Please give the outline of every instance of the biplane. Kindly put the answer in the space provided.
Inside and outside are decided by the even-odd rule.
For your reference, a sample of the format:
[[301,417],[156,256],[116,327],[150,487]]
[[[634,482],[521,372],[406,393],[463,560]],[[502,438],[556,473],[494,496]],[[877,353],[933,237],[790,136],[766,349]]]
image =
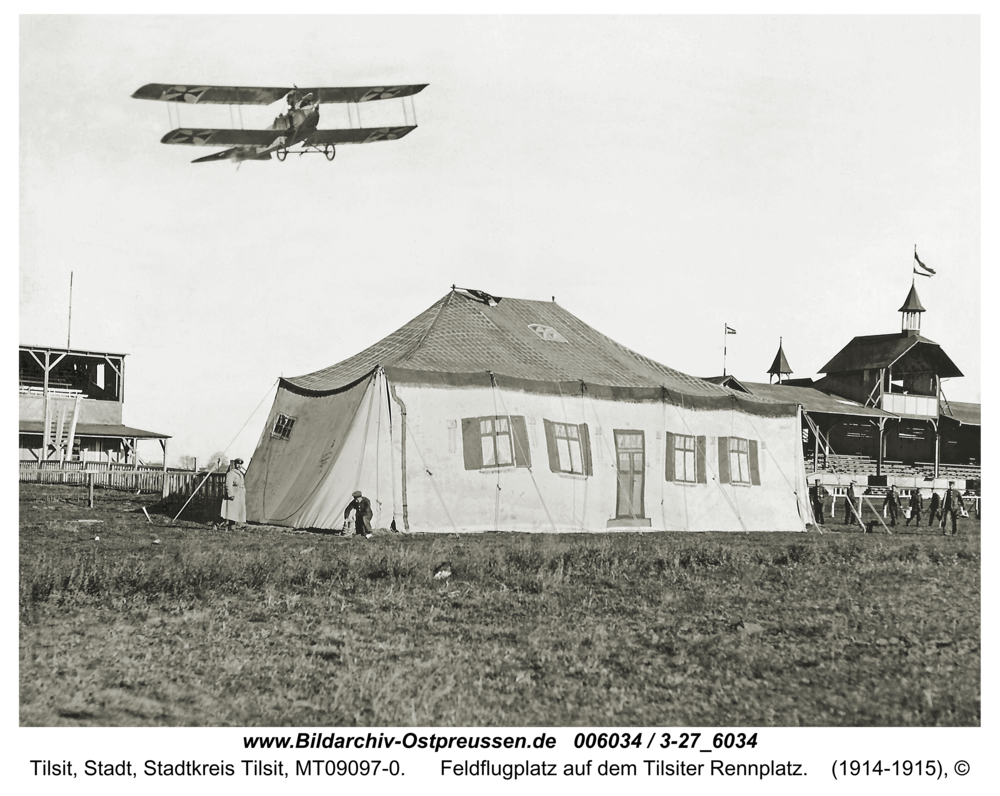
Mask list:
[[[416,129],[415,110],[412,106],[412,98],[429,84],[357,87],[307,88],[185,85],[152,83],[143,86],[133,94],[133,98],[195,105],[214,104],[241,105],[269,105],[284,98],[287,102],[287,111],[278,115],[267,129],[177,128],[164,135],[160,143],[213,147],[222,146],[228,149],[195,159],[194,163],[224,160],[270,160],[273,152],[281,162],[294,150],[294,154],[321,153],[332,162],[338,144],[359,144],[399,139]],[[326,103],[359,103],[410,97],[414,123],[391,127],[361,127],[354,127],[319,130],[319,105]]]

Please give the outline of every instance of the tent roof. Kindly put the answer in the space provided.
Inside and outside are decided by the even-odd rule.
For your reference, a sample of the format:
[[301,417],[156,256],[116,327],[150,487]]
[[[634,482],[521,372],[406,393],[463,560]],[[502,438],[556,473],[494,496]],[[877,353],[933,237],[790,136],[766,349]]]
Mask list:
[[957,367],[938,344],[919,335],[908,335],[904,333],[887,334],[855,337],[819,371],[826,374],[884,368],[894,364],[904,355],[918,347],[922,347],[926,355],[933,358],[940,378],[949,378],[963,375]]
[[[75,437],[131,438],[170,439],[170,435],[138,429],[122,425],[78,423],[75,430]],[[19,432],[29,434],[44,434],[44,423],[40,421],[35,421],[19,420]]]
[[825,393],[810,387],[746,382],[745,386],[755,396],[766,398],[776,402],[799,404],[807,412],[873,417],[896,417],[893,414],[873,407],[866,407],[857,402]]
[[489,372],[512,379],[551,383],[580,381],[590,384],[618,387],[665,388],[676,393],[712,398],[732,398],[732,391],[675,370],[635,352],[600,333],[554,302],[488,297],[481,293],[454,289],[410,322],[360,353],[314,373],[281,380],[287,385],[310,392],[325,392],[340,389],[366,376],[379,366],[431,377],[435,374],[484,374]]

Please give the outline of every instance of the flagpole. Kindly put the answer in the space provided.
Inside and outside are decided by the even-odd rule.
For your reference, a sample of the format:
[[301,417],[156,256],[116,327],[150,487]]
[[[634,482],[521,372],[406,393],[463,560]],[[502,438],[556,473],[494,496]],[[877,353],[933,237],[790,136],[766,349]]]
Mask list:
[[724,322],[724,354],[723,377],[727,376],[726,375],[726,362],[727,346],[728,328],[728,324]]
[[71,330],[72,308],[73,275],[71,270],[69,289],[69,305],[68,318],[67,341],[67,349],[71,348]]

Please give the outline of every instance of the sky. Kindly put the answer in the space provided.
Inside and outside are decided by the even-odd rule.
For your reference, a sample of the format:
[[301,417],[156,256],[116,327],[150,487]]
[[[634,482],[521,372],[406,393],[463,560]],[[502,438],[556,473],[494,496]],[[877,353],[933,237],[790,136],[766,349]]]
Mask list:
[[[551,299],[620,343],[683,372],[708,377],[726,371],[745,381],[765,381],[780,338],[795,378],[811,377],[855,336],[896,332],[911,280],[914,245],[937,276],[915,280],[925,308],[921,333],[941,345],[965,376],[944,382],[949,400],[981,402],[980,22],[977,16],[339,17],[33,16],[19,20],[19,343],[126,352],[124,423],[170,435],[169,457],[252,456],[279,377],[306,374],[349,357],[400,327],[458,285],[523,299]],[[130,98],[148,82],[208,85],[329,86],[430,83],[414,100],[419,128],[399,141],[340,147],[334,162],[313,156],[266,162],[190,164],[209,149],[160,145],[159,138],[176,126],[266,127],[284,106],[201,107],[178,107]],[[361,105],[364,125],[403,123],[403,104],[398,100]],[[347,126],[345,106],[324,105],[320,128]]]

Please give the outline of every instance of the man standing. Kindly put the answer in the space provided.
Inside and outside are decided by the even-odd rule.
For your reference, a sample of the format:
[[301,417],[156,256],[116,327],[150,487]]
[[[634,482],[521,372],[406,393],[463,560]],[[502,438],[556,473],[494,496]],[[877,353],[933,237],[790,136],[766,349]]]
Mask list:
[[939,510],[940,506],[940,497],[937,492],[932,491],[929,507],[929,516],[928,527],[933,524],[936,517],[940,516]]
[[913,489],[910,494],[909,501],[909,507],[910,513],[906,520],[905,525],[909,525],[911,520],[915,521],[915,526],[919,527],[920,520],[922,512],[923,499],[919,489]]
[[[371,537],[372,533],[370,521],[373,515],[369,499],[363,496],[361,490],[355,490],[352,495],[352,500],[344,510],[345,528],[343,535],[349,536],[355,533],[363,535],[367,538]],[[349,534],[346,522],[354,511],[354,527]]]
[[891,485],[886,495],[885,501],[885,505],[888,510],[888,513],[891,520],[891,524],[894,528],[897,523],[897,514],[899,506],[899,499],[894,485]]
[[952,535],[957,535],[957,516],[961,513],[964,517],[965,513],[964,502],[960,493],[956,490],[954,481],[949,481],[949,485],[941,504],[941,519],[940,524],[946,536],[947,534],[946,522],[949,514],[951,515]]
[[846,495],[844,515],[844,520],[845,524],[853,524],[857,515],[857,506],[855,489],[856,481],[851,481],[847,489]]
[[825,524],[823,514],[824,512],[822,498],[822,489],[820,485],[820,479],[816,478],[812,486],[809,487],[809,495],[815,518],[817,523],[821,525]]
[[241,467],[243,463],[243,459],[237,458],[231,461],[225,478],[225,493],[221,509],[221,516],[228,529],[246,523],[246,510],[244,477]]

